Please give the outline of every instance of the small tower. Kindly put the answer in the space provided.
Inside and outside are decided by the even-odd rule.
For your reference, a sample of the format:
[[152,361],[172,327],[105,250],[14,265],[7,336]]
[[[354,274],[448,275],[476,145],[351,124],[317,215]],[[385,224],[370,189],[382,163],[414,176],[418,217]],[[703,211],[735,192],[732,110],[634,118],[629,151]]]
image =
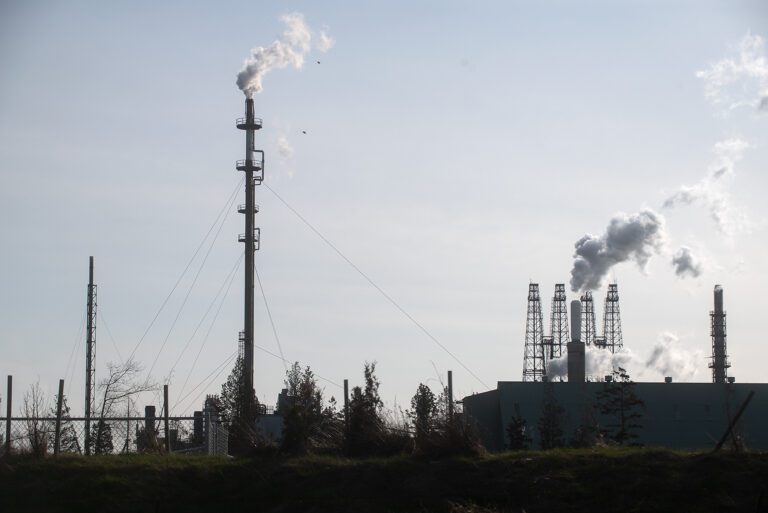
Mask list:
[[598,345],[601,341],[597,340],[596,333],[596,323],[592,293],[590,291],[586,291],[580,298],[581,304],[581,342],[583,342],[585,346]]
[[543,322],[542,318],[540,297],[538,284],[532,283],[529,286],[525,344],[524,353],[523,382],[542,381],[546,373],[545,366],[545,356],[543,335]]
[[603,338],[605,347],[612,353],[620,350],[623,346],[623,340],[619,304],[619,297],[616,283],[609,284],[604,306],[604,311],[603,324],[604,334]]
[[551,360],[562,356],[563,347],[566,347],[570,340],[569,333],[568,315],[566,301],[565,284],[556,284],[551,307],[551,314],[550,337],[547,337],[548,341],[548,351],[547,358]]
[[[264,152],[255,148],[255,132],[262,128],[262,120],[256,117],[254,113],[254,103],[252,98],[247,98],[245,104],[246,110],[245,117],[236,120],[236,128],[246,131],[245,159],[236,162],[236,169],[245,173],[245,204],[238,207],[238,212],[244,214],[245,220],[245,233],[238,237],[239,242],[244,243],[245,262],[244,285],[244,328],[238,344],[242,338],[244,371],[244,392],[248,397],[253,392],[254,338],[254,287],[255,251],[259,249],[260,241],[260,229],[255,226],[255,215],[258,211],[258,207],[255,202],[255,187],[263,182],[264,174]],[[246,401],[245,407],[249,408],[250,403]],[[246,418],[249,412],[245,411]]]
[[717,284],[714,289],[714,310],[710,312],[711,324],[712,350],[712,360],[709,366],[712,370],[712,379],[713,383],[726,383],[728,378],[727,373],[727,369],[731,367],[728,361],[726,342],[726,313],[723,308],[723,287]]

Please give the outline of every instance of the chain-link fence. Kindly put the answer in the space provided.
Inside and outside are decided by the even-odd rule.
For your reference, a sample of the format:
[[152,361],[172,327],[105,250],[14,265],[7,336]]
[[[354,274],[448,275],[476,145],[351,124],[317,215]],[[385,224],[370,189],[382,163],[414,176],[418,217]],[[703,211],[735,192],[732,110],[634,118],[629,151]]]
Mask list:
[[[167,427],[163,417],[125,417],[91,418],[62,418],[59,436],[59,452],[79,454],[112,454],[154,452],[195,453],[213,455],[227,455],[228,431],[222,426],[217,417],[206,412],[192,417],[169,417]],[[42,455],[54,453],[56,438],[56,417],[10,417],[10,447],[12,452]],[[0,456],[6,451],[6,430],[8,419],[0,417]]]

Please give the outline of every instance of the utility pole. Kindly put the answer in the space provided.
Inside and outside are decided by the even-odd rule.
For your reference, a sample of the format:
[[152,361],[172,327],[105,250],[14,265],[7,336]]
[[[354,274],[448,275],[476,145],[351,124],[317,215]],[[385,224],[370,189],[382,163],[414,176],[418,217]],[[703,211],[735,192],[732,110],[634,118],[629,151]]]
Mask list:
[[244,348],[244,378],[243,383],[246,400],[244,406],[244,414],[246,419],[251,419],[251,398],[253,394],[254,338],[254,281],[255,251],[259,249],[260,237],[260,229],[254,226],[255,222],[255,215],[258,211],[258,207],[255,203],[255,186],[260,185],[264,176],[264,152],[255,148],[255,131],[262,128],[262,120],[254,116],[254,103],[252,98],[246,98],[246,117],[237,119],[236,124],[238,129],[246,131],[246,137],[245,160],[239,160],[236,164],[236,169],[245,173],[245,205],[238,205],[238,212],[245,214],[245,233],[240,235],[238,241],[245,243],[244,324],[243,344]]
[[448,417],[451,422],[453,420],[454,412],[453,387],[453,378],[452,371],[448,370],[447,376],[448,380],[448,389],[447,396],[448,402]]
[[97,306],[96,295],[96,286],[94,283],[94,258],[90,255],[89,264],[89,279],[87,291],[86,362],[85,391],[85,451],[86,455],[90,454],[91,417],[95,409],[95,360],[96,328],[96,310]]

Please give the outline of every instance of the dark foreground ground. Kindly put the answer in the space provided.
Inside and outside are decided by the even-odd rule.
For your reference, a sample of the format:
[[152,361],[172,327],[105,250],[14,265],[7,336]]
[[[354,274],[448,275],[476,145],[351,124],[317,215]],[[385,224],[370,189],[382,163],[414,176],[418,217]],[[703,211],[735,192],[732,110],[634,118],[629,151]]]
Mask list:
[[69,512],[261,511],[270,512],[488,512],[647,511],[768,512],[768,454],[693,454],[656,450],[630,450],[604,449],[512,453],[476,458],[458,458],[433,461],[409,457],[357,460],[328,457],[245,460],[140,455],[89,458],[73,457],[39,460],[21,457],[0,463],[0,512],[64,511]]

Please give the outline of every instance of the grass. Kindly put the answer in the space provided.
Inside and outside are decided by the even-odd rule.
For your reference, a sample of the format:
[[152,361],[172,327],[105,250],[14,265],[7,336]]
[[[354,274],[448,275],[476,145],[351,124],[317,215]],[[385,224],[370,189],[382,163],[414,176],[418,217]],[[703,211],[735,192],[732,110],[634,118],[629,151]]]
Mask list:
[[448,512],[459,513],[567,511],[768,511],[768,485],[768,454],[688,453],[657,449],[602,448],[586,450],[520,451],[482,457],[433,460],[404,456],[370,459],[350,459],[328,456],[242,460],[181,456],[143,455],[62,458],[39,460],[19,456],[0,465],[0,511],[102,511],[131,512],[194,511],[339,512]]

